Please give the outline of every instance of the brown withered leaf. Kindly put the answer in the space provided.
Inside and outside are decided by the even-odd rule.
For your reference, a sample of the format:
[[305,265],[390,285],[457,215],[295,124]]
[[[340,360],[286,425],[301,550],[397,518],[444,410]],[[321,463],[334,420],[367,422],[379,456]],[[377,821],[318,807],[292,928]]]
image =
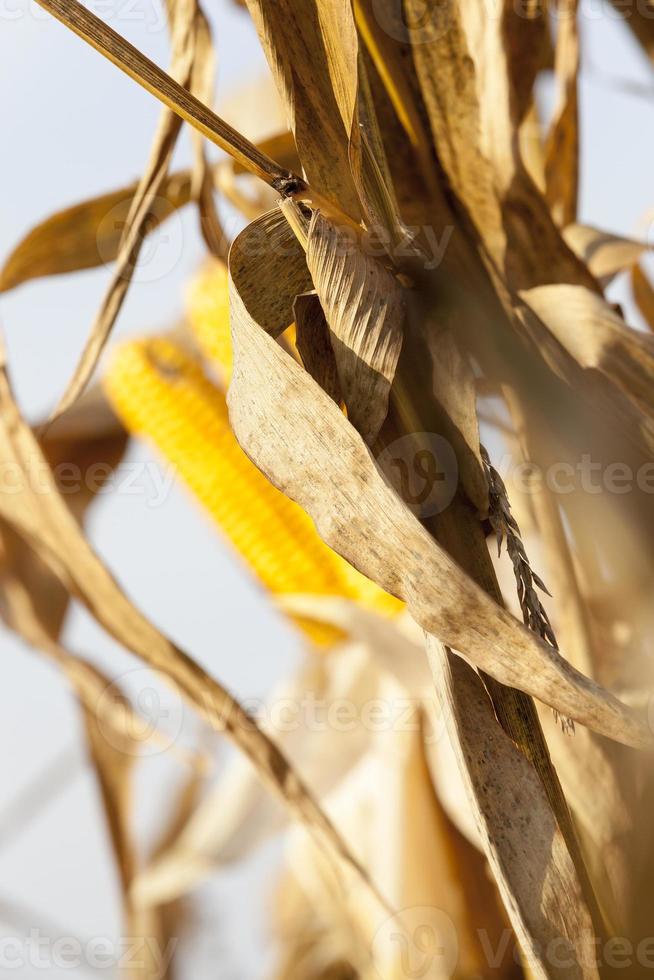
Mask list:
[[476,387],[472,371],[450,330],[432,330],[428,342],[432,358],[433,370],[433,390],[435,398],[442,408],[441,432],[454,448],[460,471],[460,478],[465,492],[481,516],[485,516],[488,511],[488,487],[480,451],[480,439],[476,405]]
[[289,234],[288,224],[281,211],[276,208],[257,219],[255,226],[256,230],[247,240],[237,239],[232,245],[229,258],[230,268],[245,284],[259,323],[274,337],[279,336],[293,321],[293,303],[296,295],[312,291],[313,285],[306,264],[302,247],[295,237]]
[[[208,106],[212,106],[215,80],[215,58],[211,30],[203,9],[198,0],[175,0],[172,9],[175,16],[186,21],[189,31],[189,42],[193,48],[193,61],[189,89]],[[194,161],[192,173],[192,195],[196,204],[202,236],[210,253],[224,261],[227,256],[227,240],[218,215],[214,194],[214,179],[207,157],[204,136],[194,129],[192,136]]]
[[625,396],[654,420],[654,339],[648,334],[629,328],[621,317],[599,296],[581,286],[554,285],[540,287],[522,292],[521,297],[536,314],[560,343],[582,367],[598,370],[621,390]]
[[[139,904],[154,904],[174,898],[191,890],[218,868],[246,859],[263,843],[289,826],[289,815],[265,789],[253,768],[243,756],[235,758],[216,785],[198,806],[174,845],[142,871],[135,880],[134,895]],[[343,697],[361,708],[371,696],[370,685],[371,666],[369,657],[359,647],[332,651],[329,656],[312,659],[290,678],[279,683],[270,694],[269,704],[297,703],[309,693],[326,704]],[[333,739],[314,738],[302,723],[278,733],[279,744],[289,759],[308,776],[321,799],[343,780],[348,772],[365,754],[370,734],[360,727],[338,735],[340,751],[335,751]]]
[[[149,224],[166,179],[182,124],[181,118],[166,108],[161,116],[152,145],[148,162],[134,195],[120,242],[116,265],[75,370],[51,417],[51,422],[61,415],[81,394],[91,377],[126,298],[139,257],[144,239],[144,231]],[[207,59],[211,49],[207,43],[197,2],[189,2],[169,7],[172,50],[172,72],[186,88],[198,80],[204,84],[204,75],[197,63],[198,59]],[[195,197],[208,195],[205,180],[205,170],[201,168],[199,188],[196,175]]]
[[[436,150],[440,153],[437,131],[447,130],[441,141],[449,141],[451,162],[443,161],[450,180],[494,261],[512,288],[524,288],[546,282],[573,282],[596,288],[594,279],[563,241],[546,201],[527,172],[516,135],[523,121],[530,89],[541,54],[543,32],[547,27],[541,3],[536,2],[518,7],[509,0],[503,0],[499,7],[486,0],[469,0],[459,9],[451,5],[445,8],[453,29],[416,47],[415,55],[424,94],[431,90],[431,101],[425,97],[435,135]],[[455,184],[450,170],[466,177]],[[528,70],[524,71],[523,55],[529,49]],[[461,120],[451,119],[461,102]],[[409,0],[416,5],[418,17],[420,6],[416,0]]]
[[66,649],[57,639],[60,623],[52,624],[52,615],[44,615],[43,608],[54,582],[64,592],[63,586],[44,563],[38,562],[45,576],[45,587],[30,574],[24,574],[25,562],[6,563],[8,540],[12,546],[14,538],[20,542],[20,558],[37,555],[3,520],[1,527],[3,563],[0,574],[2,586],[0,612],[5,623],[30,646],[49,659],[66,677],[85,712],[93,716],[103,729],[106,738],[113,739],[115,744],[125,746],[133,741],[135,732],[140,733],[142,743],[150,741],[196,771],[203,772],[206,768],[206,760],[201,756],[195,757],[156,727],[146,723],[125,699],[109,696],[112,681],[90,662]]
[[555,60],[555,72],[559,88],[557,105],[547,138],[545,152],[545,168],[546,196],[556,222],[564,228],[576,220],[579,178],[579,117],[578,78],[580,66],[579,38],[577,21],[578,11],[578,0],[556,0],[557,30]]
[[[72,513],[81,523],[89,505],[123,457],[128,437],[99,389],[91,387],[47,435],[41,445],[57,485]],[[11,627],[20,632],[19,623],[15,621],[12,596],[15,583],[19,581],[30,599],[31,615],[40,625],[47,637],[54,642],[59,636],[69,604],[68,592],[43,561],[3,519],[0,523],[0,579],[2,583],[2,614]]]
[[[127,733],[120,734],[114,728],[110,738],[93,708],[82,703],[87,741],[100,789],[105,814],[124,896],[128,895],[136,865],[135,844],[131,829],[132,809],[131,777],[140,749],[139,743],[131,739]],[[113,682],[106,692],[112,702],[121,704],[127,712],[129,703],[118,686]]]
[[[519,688],[556,708],[559,712],[620,741],[637,746],[652,745],[653,738],[645,722],[598,685],[570,667],[560,655],[527,630],[487,596],[438,545],[385,481],[363,441],[335,404],[253,319],[239,281],[231,269],[230,292],[235,363],[228,401],[233,429],[243,448],[273,483],[292,497],[312,516],[322,537],[335,550],[389,592],[405,600],[417,622],[506,686]],[[238,238],[247,238],[248,228]]]
[[357,38],[349,0],[309,0],[300,7],[291,0],[277,0],[274,5],[258,0],[247,0],[247,4],[282,98],[308,180],[319,188],[329,201],[355,219],[360,217],[360,207],[350,168],[349,156],[356,101],[357,79]]
[[[54,214],[32,229],[16,246],[0,271],[0,292],[8,291],[23,283],[40,277],[63,274],[97,267],[116,260],[128,213],[132,207],[138,185],[134,184],[67,208]],[[185,171],[169,175],[161,186],[155,207],[151,209],[149,221],[143,232],[145,237],[191,199],[191,181],[189,172]]]
[[635,301],[650,330],[654,331],[654,290],[649,279],[640,266],[636,264],[632,267],[631,278],[632,289]]
[[417,42],[412,47],[412,54],[431,128],[433,141],[438,157],[452,188],[494,257],[502,258],[506,245],[506,237],[490,164],[481,147],[482,123],[477,93],[475,65],[470,55],[462,18],[462,8],[455,4],[434,4],[426,14],[422,0],[408,0],[405,4],[406,28],[409,38],[415,37]]
[[[263,779],[280,797],[296,817],[310,825],[329,853],[352,868],[375,903],[384,904],[367,877],[305,785],[275,744],[262,732],[253,718],[221,684],[202,669],[195,661],[169,640],[132,604],[90,545],[56,489],[38,444],[22,418],[13,397],[3,361],[0,377],[0,454],[15,467],[20,484],[20,493],[0,494],[0,515],[25,537],[71,593],[79,599],[108,633],[157,671],[185,697],[208,723],[231,739],[249,758]],[[33,477],[35,467],[40,476],[39,486],[35,487]]]
[[570,224],[562,230],[563,238],[576,255],[583,260],[593,274],[601,283],[603,287],[609,284],[616,275],[631,268],[648,249],[647,243],[615,235],[590,226],[575,224]]
[[[499,725],[483,683],[473,669],[429,636],[428,651],[449,735],[462,771],[485,850],[514,929],[533,975],[544,980],[599,980],[596,962],[596,924],[585,902],[582,886],[542,785],[534,769]],[[566,958],[558,961],[550,955],[553,942],[566,949]]]
[[293,306],[293,310],[296,328],[296,346],[304,367],[325,392],[338,404],[342,402],[342,397],[336,361],[330,338],[329,328],[319,298],[315,292],[296,295]]
[[350,421],[369,445],[374,442],[387,415],[389,395],[402,345],[406,303],[403,286],[379,261],[363,252],[352,235],[337,227],[318,212],[314,212],[308,232],[307,263],[329,327],[341,390]]

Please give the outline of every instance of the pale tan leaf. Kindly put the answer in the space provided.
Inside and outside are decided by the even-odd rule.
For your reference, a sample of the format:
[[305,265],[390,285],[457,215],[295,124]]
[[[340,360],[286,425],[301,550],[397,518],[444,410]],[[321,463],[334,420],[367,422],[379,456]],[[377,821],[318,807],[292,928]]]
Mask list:
[[[409,972],[423,972],[432,980],[450,980],[451,976],[473,977],[488,969],[488,947],[499,951],[492,976],[510,977],[513,967],[510,943],[498,946],[506,928],[494,890],[484,871],[484,857],[457,834],[436,798],[424,757],[424,735],[420,711],[417,706],[407,724],[378,730],[371,739],[370,749],[324,802],[326,807],[379,876],[402,915],[392,921],[375,918],[371,929],[367,922],[370,912],[359,900],[355,890],[342,897],[332,889],[323,858],[304,832],[293,832],[287,848],[289,871],[300,884],[307,898],[308,914],[321,919],[330,941],[340,925],[345,907],[348,912],[348,923],[359,923],[358,933],[375,933],[374,950],[380,975],[399,980]],[[406,695],[388,676],[379,693],[385,704],[393,704]],[[402,919],[408,935],[407,942],[397,942],[397,928]],[[430,936],[431,956],[425,956],[424,936]],[[475,886],[468,889],[469,875],[474,878]]]
[[442,408],[443,414],[440,431],[454,449],[460,470],[460,479],[464,490],[482,518],[488,511],[488,486],[480,451],[480,440],[476,404],[476,389],[471,367],[464,357],[451,331],[447,330],[430,330],[428,344],[431,352],[433,369],[433,389],[435,398]]
[[[229,398],[230,416],[235,433],[248,454],[276,485],[289,494],[312,516],[325,542],[389,592],[406,600],[414,617],[424,628],[460,651],[503,684],[519,688],[558,709],[561,713],[620,741],[639,746],[652,745],[653,738],[646,724],[596,684],[570,667],[558,653],[538,639],[483,593],[433,539],[383,479],[362,439],[333,402],[254,320],[240,291],[238,278],[231,269],[230,291],[235,363]],[[248,234],[247,228],[236,247],[241,248]]]
[[308,234],[307,263],[329,326],[341,390],[350,421],[368,443],[374,442],[387,414],[390,389],[401,350],[406,303],[404,289],[396,278],[377,260],[363,253],[351,236],[315,211]]
[[654,290],[649,279],[639,265],[634,265],[631,275],[632,279],[632,288],[635,301],[650,330],[654,331]]
[[[137,185],[132,185],[100,196],[57,212],[31,230],[14,249],[6,261],[0,274],[0,291],[6,291],[35,278],[94,268],[113,261],[117,256],[128,213],[132,207]],[[190,173],[180,172],[166,178],[161,187],[144,234],[150,233],[178,209],[190,201],[191,193]]]
[[555,285],[538,287],[521,293],[521,297],[562,345],[582,367],[598,370],[622,390],[625,396],[650,417],[654,419],[654,339],[649,335],[629,328],[621,317],[599,296],[581,286]]
[[[173,846],[163,853],[137,876],[133,889],[134,900],[141,905],[167,901],[189,891],[217,869],[245,859],[272,836],[288,828],[289,814],[264,788],[247,758],[237,757],[197,808]],[[368,654],[358,646],[347,646],[323,658],[312,659],[291,678],[277,685],[271,693],[266,710],[264,727],[275,738],[295,767],[309,778],[320,800],[333,790],[368,749],[371,734],[362,725],[348,726],[348,731],[314,731],[306,712],[301,709],[308,699],[318,704],[328,704],[345,699],[359,711],[379,693],[374,667]],[[277,710],[280,705],[289,709],[282,712],[285,718],[280,731],[275,732],[275,722],[279,720]]]
[[305,369],[338,405],[342,400],[341,389],[336,361],[330,338],[329,329],[319,298],[315,292],[296,295],[293,308],[296,331],[296,347]]
[[332,0],[331,4],[318,0],[309,0],[300,7],[291,0],[278,0],[273,4],[257,0],[247,0],[247,5],[256,27],[279,91],[285,103],[290,127],[294,134],[300,157],[309,182],[314,184],[330,202],[346,212],[352,219],[358,219],[360,210],[349,162],[349,149],[352,132],[356,87],[356,34],[349,0]]
[[425,43],[414,44],[414,57],[433,132],[435,147],[451,184],[497,267],[502,270],[512,288],[523,288],[545,282],[580,282],[594,289],[595,281],[564,243],[545,200],[530,177],[521,158],[516,133],[524,119],[532,95],[531,85],[542,57],[543,39],[547,30],[542,5],[536,2],[518,11],[509,0],[503,0],[499,8],[490,0],[466,0],[464,4],[433,8],[425,26],[424,7],[418,0],[408,0],[409,25]]
[[632,267],[648,249],[647,243],[621,237],[590,226],[575,224],[570,224],[563,229],[563,237],[575,254],[584,261],[592,273],[604,286],[608,285],[617,274]]
[[[491,702],[479,677],[470,667],[430,636],[428,640],[428,651],[449,733],[465,780],[484,846],[507,911],[534,976],[540,980],[598,980],[600,975],[596,963],[596,925],[584,899],[582,886],[542,785],[535,771],[498,723]],[[554,944],[559,944],[569,955],[558,960],[550,955]]]
[[[125,300],[138,261],[144,238],[144,230],[151,220],[151,212],[159,196],[168,172],[182,124],[180,117],[167,109],[162,113],[151,148],[148,162],[134,195],[119,246],[116,265],[74,373],[51,416],[51,422],[61,415],[81,394],[91,377]],[[196,3],[169,6],[172,47],[173,74],[178,75],[181,83],[186,88],[194,79],[197,34],[195,29]],[[204,179],[204,157],[195,168],[196,198],[203,188],[197,188],[198,172],[202,183]]]
[[256,232],[245,241],[238,238],[232,245],[229,258],[230,266],[247,292],[250,302],[260,324],[273,337],[279,336],[293,321],[293,305],[296,295],[312,291],[313,286],[301,245],[289,232],[287,222],[278,208],[260,217],[255,223]]
[[579,177],[579,125],[578,80],[580,61],[578,27],[577,21],[578,5],[577,0],[557,0],[556,6],[557,26],[555,61],[555,72],[558,84],[558,100],[546,142],[545,161],[546,196],[556,222],[564,228],[576,220]]

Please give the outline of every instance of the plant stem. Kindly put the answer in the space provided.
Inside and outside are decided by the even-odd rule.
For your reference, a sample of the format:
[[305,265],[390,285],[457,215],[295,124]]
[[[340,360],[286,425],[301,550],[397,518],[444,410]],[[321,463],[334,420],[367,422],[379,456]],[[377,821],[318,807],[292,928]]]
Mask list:
[[246,170],[260,178],[282,194],[290,195],[307,187],[304,180],[275,162],[194,96],[163,70],[76,0],[37,0],[38,4],[70,29],[206,137],[237,160]]
[[[522,691],[505,686],[481,670],[480,675],[487,690],[500,725],[534,767],[541,781],[575,866],[599,936],[603,935],[603,919],[589,878],[572,818],[560,783],[552,762],[533,699]],[[425,526],[439,543],[486,593],[501,606],[504,602],[490,557],[482,524],[462,492],[458,491],[452,503],[441,513],[423,522]],[[418,404],[416,392],[431,391],[431,386],[424,388],[417,365],[431,364],[429,358],[420,357],[416,345],[421,343],[419,338],[409,336],[393,386],[390,425],[399,430],[400,435],[413,435],[419,444],[421,433],[440,431],[439,412],[431,400],[425,404]]]

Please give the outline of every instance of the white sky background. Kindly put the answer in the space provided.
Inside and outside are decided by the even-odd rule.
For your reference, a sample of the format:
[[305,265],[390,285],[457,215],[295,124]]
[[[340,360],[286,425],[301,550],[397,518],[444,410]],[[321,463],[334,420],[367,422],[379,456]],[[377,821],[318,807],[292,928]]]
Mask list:
[[[148,94],[27,0],[0,0],[0,130],[3,134],[0,179],[0,259],[36,223],[55,210],[132,181],[143,167],[161,107]],[[0,688],[0,917],[7,902],[27,908],[27,924],[83,937],[119,934],[119,897],[91,773],[79,766],[53,801],[3,846],[5,813],[50,761],[62,758],[80,740],[75,705],[55,670],[3,631],[4,682]],[[92,513],[90,537],[133,599],[168,634],[243,698],[258,697],[298,658],[298,639],[273,613],[234,562],[209,521],[181,487],[174,486],[157,508],[146,494],[111,494]],[[581,220],[624,235],[648,230],[644,213],[654,205],[654,75],[624,26],[596,0],[586,2],[583,30]],[[21,406],[32,420],[48,411],[64,388],[107,282],[108,269],[31,283],[0,299],[0,320],[7,336],[12,375]],[[199,925],[193,937],[197,948],[190,968],[195,978],[256,978],[265,976],[265,931],[252,907],[256,871],[272,866],[269,852],[244,872],[232,873],[198,892]],[[189,209],[168,224],[142,280],[133,285],[114,336],[118,338],[172,324],[183,310],[183,285],[203,255],[194,213]],[[219,100],[264,63],[247,16],[228,0],[207,1],[217,43]],[[92,8],[161,65],[167,62],[167,41],[157,0],[96,0]],[[118,673],[140,667],[104,636],[85,614],[74,613],[65,635],[71,647]],[[180,773],[174,763],[154,757],[140,767],[139,820],[144,833],[156,822],[164,791]],[[643,97],[611,84],[614,78],[635,82],[649,90]],[[129,461],[155,462],[148,448],[133,448]],[[612,297],[626,303],[629,289],[619,283]],[[177,163],[189,162],[188,140],[185,136]],[[179,705],[169,702],[170,724],[177,725]],[[180,738],[188,740],[194,729],[187,717]],[[34,976],[29,970],[11,972],[22,979]],[[544,85],[543,100],[551,102],[551,86]]]

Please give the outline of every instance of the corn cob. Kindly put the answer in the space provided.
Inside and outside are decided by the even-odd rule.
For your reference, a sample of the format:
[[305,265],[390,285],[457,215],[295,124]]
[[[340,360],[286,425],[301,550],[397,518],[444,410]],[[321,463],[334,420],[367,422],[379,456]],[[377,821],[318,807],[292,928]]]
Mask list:
[[[177,467],[180,475],[213,517],[244,561],[269,590],[280,595],[299,592],[347,597],[381,613],[392,614],[402,605],[349,565],[324,544],[307,514],[268,482],[240,448],[230,428],[224,394],[206,378],[201,365],[169,340],[158,338],[130,342],[116,349],[105,383],[108,395],[127,429],[152,440],[163,455]],[[313,641],[323,646],[333,643],[339,635],[331,627],[313,622],[301,624]]]
[[218,260],[211,260],[206,262],[189,284],[186,291],[188,321],[203,354],[212,362],[219,366],[226,388],[229,383],[232,371],[232,350],[229,320],[228,275],[226,266]]

